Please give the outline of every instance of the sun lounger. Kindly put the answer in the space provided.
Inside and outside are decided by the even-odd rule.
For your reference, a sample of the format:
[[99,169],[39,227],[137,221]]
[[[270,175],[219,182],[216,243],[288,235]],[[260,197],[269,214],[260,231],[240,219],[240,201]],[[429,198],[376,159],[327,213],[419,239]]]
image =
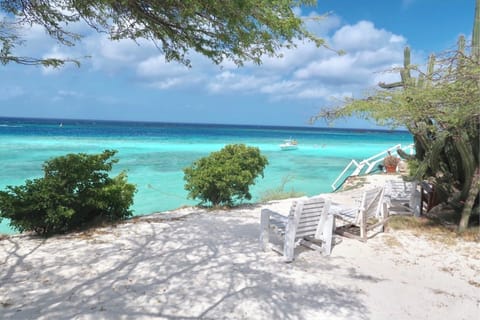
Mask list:
[[[310,248],[318,251],[326,255],[330,255],[331,251],[334,223],[334,217],[329,211],[330,201],[320,197],[313,197],[311,198],[303,198],[293,203],[291,207],[288,217],[267,209],[261,209],[261,228],[260,243],[263,250],[266,250],[269,245],[276,251],[280,252],[284,257],[286,262],[290,262],[294,260],[294,250],[297,245],[301,244]],[[280,236],[284,242],[280,247],[270,244],[270,233],[271,231]]]
[[390,180],[386,181],[385,188],[385,200],[389,214],[415,214],[417,217],[420,213],[420,208],[421,202],[420,196],[420,191],[417,190],[417,182],[413,181],[405,181],[398,179],[394,180]]
[[[383,198],[384,196],[384,187],[377,187],[364,191],[362,194],[361,199],[357,206],[351,207],[345,207],[341,204],[333,204],[331,209],[337,219],[343,221],[344,225],[336,229],[336,232],[342,235],[366,241],[368,237],[367,233],[372,230],[381,231],[383,230],[383,226],[387,219],[388,212],[385,211]],[[353,233],[352,229],[360,229],[357,234]]]

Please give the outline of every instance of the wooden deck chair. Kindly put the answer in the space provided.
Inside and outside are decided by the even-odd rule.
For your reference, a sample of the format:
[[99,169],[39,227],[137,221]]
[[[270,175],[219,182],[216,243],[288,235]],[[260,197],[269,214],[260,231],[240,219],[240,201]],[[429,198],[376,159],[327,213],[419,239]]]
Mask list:
[[417,216],[421,215],[420,214],[421,198],[421,193],[417,189],[418,182],[414,181],[405,181],[398,179],[394,180],[387,180],[385,186],[385,200],[389,214],[413,214]]
[[[374,230],[383,231],[383,227],[388,217],[388,211],[387,211],[383,201],[384,191],[384,187],[376,187],[363,192],[360,203],[355,207],[346,208],[341,205],[333,205],[332,210],[337,218],[343,221],[344,225],[336,230],[337,233],[348,237],[355,238],[362,241],[366,241],[368,231]],[[348,229],[353,226],[359,227],[359,235],[349,232]],[[372,224],[371,220],[376,220]]]
[[294,260],[294,250],[297,245],[301,244],[305,246],[318,251],[325,255],[330,255],[331,251],[334,223],[334,218],[333,214],[329,213],[330,201],[320,197],[313,197],[311,198],[302,198],[292,204],[288,217],[267,209],[261,209],[261,224],[260,245],[264,251],[270,244],[270,231],[274,232],[278,235],[283,238],[283,246],[277,246],[271,245],[272,249],[284,255],[286,263]]

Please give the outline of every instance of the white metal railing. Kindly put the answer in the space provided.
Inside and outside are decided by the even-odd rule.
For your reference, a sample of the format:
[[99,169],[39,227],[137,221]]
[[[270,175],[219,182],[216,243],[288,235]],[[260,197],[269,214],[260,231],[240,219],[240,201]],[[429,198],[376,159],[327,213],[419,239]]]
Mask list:
[[340,174],[337,178],[331,185],[334,191],[335,190],[337,189],[336,183],[337,185],[338,182],[350,168],[352,165],[356,165],[357,170],[360,165],[358,162],[352,159],[350,162]]
[[367,159],[357,162],[356,160],[352,159],[342,172],[339,175],[335,181],[334,181],[331,186],[334,191],[341,186],[337,186],[337,184],[344,176],[349,169],[354,165],[355,167],[354,171],[347,176],[357,176],[361,174],[363,168],[366,167],[365,174],[369,174],[380,162],[382,162],[386,155],[389,153],[393,155],[398,155],[397,149],[401,149],[412,154],[414,153],[414,145],[412,144],[402,147],[402,144],[397,144]]
[[406,152],[410,150],[410,154],[413,154],[414,150],[414,145],[412,144],[405,146],[404,145],[403,149],[401,144],[398,144],[368,159],[364,160],[368,167],[365,173],[368,174],[381,162],[383,162],[384,157],[390,152],[393,155],[397,155],[398,157],[398,151],[396,150],[401,149]]

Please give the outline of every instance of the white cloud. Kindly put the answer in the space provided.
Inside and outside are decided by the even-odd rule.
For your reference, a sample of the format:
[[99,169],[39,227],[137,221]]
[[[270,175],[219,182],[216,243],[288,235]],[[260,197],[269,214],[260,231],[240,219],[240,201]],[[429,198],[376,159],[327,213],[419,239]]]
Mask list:
[[[279,58],[264,56],[262,65],[258,66],[250,62],[240,69],[230,61],[224,61],[219,67],[198,53],[192,52],[189,57],[192,62],[192,68],[188,68],[176,62],[166,62],[163,55],[150,41],[140,40],[136,43],[130,40],[110,41],[106,35],[91,32],[86,34],[85,38],[73,48],[60,47],[48,38],[39,27],[32,27],[33,33],[29,34],[29,39],[34,44],[32,52],[40,56],[71,57],[92,56],[81,65],[80,72],[90,71],[106,73],[113,75],[128,74],[130,79],[154,90],[185,89],[195,89],[213,94],[229,94],[262,95],[271,100],[286,99],[293,100],[312,100],[336,98],[358,94],[367,88],[374,86],[380,81],[390,82],[396,80],[398,75],[381,72],[401,63],[403,58],[403,48],[406,44],[406,40],[402,35],[398,35],[383,29],[377,29],[372,22],[363,21],[350,25],[341,25],[341,18],[335,15],[331,15],[320,21],[306,20],[307,26],[316,34],[323,37],[332,48],[346,50],[346,55],[339,56],[330,50],[318,48],[310,41],[295,41],[296,48],[282,49]],[[55,75],[49,68],[44,73]]]
[[385,46],[372,50],[360,51],[354,54],[355,59],[358,64],[364,67],[372,68],[379,67],[383,67],[399,61],[403,58],[403,46]]
[[181,81],[179,78],[169,78],[163,81],[158,81],[151,84],[151,86],[156,88],[164,90],[167,89],[180,85]]
[[180,75],[185,75],[190,71],[188,67],[177,63],[167,62],[163,55],[158,55],[150,57],[145,60],[138,63],[137,68],[137,74],[141,77],[145,77],[149,78],[154,77],[160,77]]
[[297,96],[298,98],[307,99],[319,99],[328,98],[331,94],[332,93],[325,88],[319,87],[317,88],[306,88],[298,92]]
[[112,41],[104,34],[92,34],[82,40],[82,45],[85,55],[91,56],[90,62],[94,70],[98,70],[105,71],[109,73],[113,73],[124,70],[128,70],[136,67],[139,61],[146,59],[154,54],[158,54],[158,52],[150,42],[143,40],[136,42],[129,40]]
[[209,92],[216,93],[237,92],[241,92],[247,94],[253,93],[258,91],[262,86],[267,85],[271,83],[271,79],[267,77],[258,77],[254,75],[237,74],[232,72],[222,72],[216,76],[207,84],[207,88]]
[[99,48],[99,52],[102,58],[108,59],[121,64],[122,62],[125,63],[133,61],[136,59],[136,52],[138,48],[138,45],[132,41],[126,40],[112,41],[104,37],[100,39]]
[[329,14],[320,16],[315,12],[313,12],[308,16],[304,18],[305,24],[308,30],[314,34],[320,37],[328,37],[329,33],[340,27],[341,23],[341,18],[337,15],[333,14]]
[[[386,83],[392,83],[400,81],[400,76],[398,71],[394,71],[396,72],[379,72],[373,75],[372,80],[372,86],[381,82]],[[391,69],[398,67],[398,65],[393,65],[392,64]]]
[[295,43],[297,47],[292,49],[282,49],[280,52],[281,56],[280,58],[274,57],[265,57],[261,66],[262,71],[266,72],[267,71],[277,73],[291,72],[297,68],[303,66],[313,59],[333,55],[334,53],[326,50],[323,48],[317,48],[315,44],[309,41],[305,42],[298,41]]
[[190,68],[177,62],[167,62],[163,55],[159,55],[157,51],[156,55],[151,56],[142,61],[136,61],[135,71],[138,78],[143,82],[149,84],[148,86],[159,89],[164,90],[176,87],[185,87],[197,85],[208,81],[208,76],[207,75],[209,68],[205,69],[204,66],[205,59],[195,55],[196,62],[193,68]]
[[345,55],[343,56],[337,56],[327,59],[314,61],[294,73],[294,78],[305,79],[309,79],[313,78],[335,81],[339,80],[343,82],[356,82],[365,76],[365,72],[369,72],[355,65],[357,59],[351,55]]
[[406,44],[406,40],[403,36],[394,34],[385,30],[376,29],[372,22],[362,21],[356,24],[343,26],[334,33],[330,41],[335,49],[348,49],[347,54],[340,56],[328,50],[320,48],[309,42],[297,42],[297,48],[289,49],[283,49],[281,58],[266,57],[263,64],[259,67],[250,65],[240,69],[230,69],[228,73],[216,73],[217,77],[210,77],[206,85],[210,92],[215,93],[233,91],[248,94],[260,94],[267,95],[274,99],[338,99],[342,97],[361,93],[368,87],[373,87],[380,81],[388,82],[397,75],[380,73],[401,62],[403,57],[403,48]]
[[260,92],[267,94],[275,94],[282,93],[284,94],[291,93],[297,90],[302,86],[302,82],[298,81],[285,80],[281,80],[283,81],[273,82],[265,85],[260,88]]
[[[68,54],[62,51],[63,47],[62,49],[57,45],[56,45],[51,48],[49,52],[45,53],[42,57],[42,59],[56,59],[65,60],[69,58]],[[63,71],[67,68],[68,68],[75,64],[72,64],[68,63],[63,66],[59,68],[49,67],[42,67],[42,73],[46,75],[48,75],[58,73]]]
[[373,23],[369,21],[361,21],[354,25],[348,25],[344,26],[337,31],[333,37],[333,44],[335,48],[341,48],[349,52],[361,50],[372,50],[390,44],[396,44],[405,42],[405,40],[402,36],[395,35],[383,29],[376,29]]

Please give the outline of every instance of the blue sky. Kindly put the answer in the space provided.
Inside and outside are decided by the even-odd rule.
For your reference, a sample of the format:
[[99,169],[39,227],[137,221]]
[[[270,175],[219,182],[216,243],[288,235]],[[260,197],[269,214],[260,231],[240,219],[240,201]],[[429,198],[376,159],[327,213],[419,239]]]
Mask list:
[[[176,63],[165,63],[162,54],[145,40],[136,44],[130,41],[111,42],[103,35],[92,32],[83,25],[74,26],[85,36],[74,48],[63,47],[50,40],[38,26],[25,31],[26,44],[17,54],[44,57],[73,57],[92,56],[83,60],[80,69],[72,65],[55,70],[38,67],[10,65],[0,67],[0,116],[151,121],[306,126],[309,118],[323,106],[334,104],[345,96],[360,97],[380,81],[388,82],[397,80],[397,74],[382,72],[402,63],[403,49],[408,44],[412,49],[412,60],[421,65],[429,54],[453,48],[460,33],[470,37],[472,29],[475,0],[365,0],[359,1],[319,0],[317,8],[297,10],[298,14],[305,16],[330,12],[330,17],[318,23],[309,22],[309,28],[328,42],[333,48],[346,50],[347,54],[339,57],[329,50],[315,48],[311,43],[299,43],[296,49],[284,50],[282,58],[265,58],[261,67],[247,63],[242,69],[226,62],[220,68],[194,52],[191,56],[193,67],[189,69]],[[336,127],[369,128],[374,125],[357,119],[336,122]],[[316,126],[326,126],[321,121]]]

